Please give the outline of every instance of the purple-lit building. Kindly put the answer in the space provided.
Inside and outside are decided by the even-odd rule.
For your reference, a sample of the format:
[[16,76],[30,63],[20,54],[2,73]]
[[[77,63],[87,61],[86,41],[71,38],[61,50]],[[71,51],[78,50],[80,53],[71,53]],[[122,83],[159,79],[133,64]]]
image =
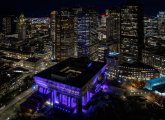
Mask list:
[[101,85],[96,85],[100,82],[104,80],[104,73],[106,66],[106,64],[89,60],[88,58],[71,58],[67,59],[62,62],[59,63],[54,66],[47,69],[35,75],[34,78],[35,82],[38,86],[38,92],[44,94],[49,94],[50,96],[47,100],[52,106],[64,111],[74,113],[80,113],[84,110],[83,109],[88,102],[91,98],[96,92],[99,88],[96,88],[100,86]]

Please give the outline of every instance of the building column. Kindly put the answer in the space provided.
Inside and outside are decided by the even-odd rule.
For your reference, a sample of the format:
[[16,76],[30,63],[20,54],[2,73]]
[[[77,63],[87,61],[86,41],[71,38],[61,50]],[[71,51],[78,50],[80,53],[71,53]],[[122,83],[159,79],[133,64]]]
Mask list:
[[59,94],[59,102],[61,105],[62,101],[62,99],[61,101],[62,97],[60,93]]
[[66,95],[66,102],[67,100],[66,105],[68,108],[68,95]]
[[56,91],[53,91],[53,105],[56,101]]
[[71,107],[70,100],[71,102],[70,97],[71,96],[67,96],[67,106],[70,107]]
[[82,98],[76,98],[76,109],[78,114],[81,114],[82,112]]
[[50,97],[51,99],[51,103],[54,104],[54,95],[52,94],[54,94],[52,90]]
[[87,93],[85,93],[84,96],[84,103],[87,104]]
[[72,97],[70,97],[70,106],[72,109]]
[[88,90],[87,92],[87,102],[88,102],[90,98],[90,94]]

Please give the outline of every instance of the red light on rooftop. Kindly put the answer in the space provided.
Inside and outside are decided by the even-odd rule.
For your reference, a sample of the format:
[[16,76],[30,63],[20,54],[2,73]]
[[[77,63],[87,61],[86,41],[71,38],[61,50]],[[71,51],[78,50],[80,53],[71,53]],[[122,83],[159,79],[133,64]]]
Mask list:
[[103,17],[104,16],[110,16],[110,14],[104,13],[100,15]]

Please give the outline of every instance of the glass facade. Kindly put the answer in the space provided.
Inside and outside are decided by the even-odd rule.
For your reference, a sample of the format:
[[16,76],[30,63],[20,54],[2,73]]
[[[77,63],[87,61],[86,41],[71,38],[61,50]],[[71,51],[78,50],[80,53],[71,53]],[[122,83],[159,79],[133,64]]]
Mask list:
[[74,55],[74,19],[71,12],[69,11],[62,11],[58,14],[51,14],[52,18],[51,23],[51,30],[53,46],[52,47],[52,58],[58,60],[58,61],[62,61],[70,57],[73,57]]
[[97,13],[92,11],[91,13],[90,9],[87,13],[84,13],[84,11],[81,11],[78,15],[77,13],[77,17],[75,17],[75,29],[77,42],[77,46],[78,54],[77,52],[78,57],[86,56],[90,58],[92,60],[96,60],[98,55],[98,49],[97,51],[99,41],[98,38],[97,27],[98,29],[98,17]]
[[142,60],[141,59],[142,48],[144,47],[144,40],[143,36],[144,32],[143,27],[143,21],[142,8],[138,2],[136,5],[136,2],[131,3],[131,1],[129,0],[128,1],[125,5],[122,6],[121,11],[121,29],[120,33],[121,35],[120,48],[120,52],[125,56],[133,57],[134,58],[138,60]]
[[109,10],[109,14],[107,19],[107,23],[106,23],[107,25],[107,29],[106,27],[107,31],[107,42],[108,44],[112,44],[110,48],[112,50],[116,52],[119,52],[120,48],[120,10],[117,8],[113,9],[111,9]]

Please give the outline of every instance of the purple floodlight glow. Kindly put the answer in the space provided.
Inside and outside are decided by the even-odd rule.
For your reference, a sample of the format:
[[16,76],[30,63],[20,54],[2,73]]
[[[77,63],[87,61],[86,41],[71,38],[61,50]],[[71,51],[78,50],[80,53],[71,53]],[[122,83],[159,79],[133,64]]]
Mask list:
[[83,95],[82,100],[82,105],[85,105],[85,100]]
[[47,84],[46,84],[42,82],[37,82],[38,85],[42,87],[48,88]]
[[73,113],[76,114],[77,113],[77,109],[75,109]]
[[101,73],[105,72],[106,66],[106,65],[101,69]]
[[88,64],[88,68],[90,68],[92,66],[92,62]]
[[71,98],[71,108],[77,107],[76,106],[76,99],[75,98]]
[[94,79],[92,83],[93,86],[97,81],[99,74],[97,74]]
[[83,110],[82,108],[82,112],[85,113],[88,111],[84,109]]
[[68,97],[68,107],[72,106],[71,105],[71,99],[72,98]]
[[82,97],[82,105],[86,105],[88,101],[87,100],[87,93],[83,95],[85,96]]
[[100,74],[105,72],[106,66],[106,65],[100,70],[102,71],[98,73],[94,78],[92,84],[93,85],[97,82],[98,78],[98,77]]
[[109,88],[109,86],[105,84],[102,86],[102,88],[104,92],[108,92]]
[[94,94],[92,93],[90,93],[90,98],[92,98]]
[[[50,95],[47,100],[55,107],[56,107],[61,110],[68,112],[74,111],[75,113],[79,112],[79,106],[80,104],[84,106],[88,103],[93,95],[93,94],[88,91],[85,93],[84,93],[86,90],[82,93],[81,89],[74,86],[72,86],[58,82],[51,80],[43,78],[36,76],[34,78],[35,82],[39,87],[38,86],[38,91],[41,93]],[[96,85],[96,83],[98,79],[99,75],[101,75],[105,72],[106,66],[106,64],[102,69],[101,68],[95,76],[94,76],[92,80],[93,80],[92,83],[90,81],[89,84]],[[88,66],[89,67],[93,64],[91,63],[89,63]],[[95,88],[98,88],[100,91],[100,85],[97,85],[99,86]],[[80,97],[83,100],[79,101]],[[84,94],[83,95],[83,96],[80,95]]]
[[90,99],[90,93],[91,92],[87,91],[87,103]]
[[67,96],[66,95],[62,95],[62,104],[63,104],[67,106]]
[[59,104],[59,101],[56,100],[55,103],[58,104]]
[[38,91],[41,93],[44,93],[44,88],[40,87],[39,87]]
[[35,76],[34,79],[35,81],[46,82],[46,80],[40,77]]
[[59,91],[66,92],[66,93],[73,94],[75,96],[80,96],[80,89],[75,87],[71,86],[56,82],[53,81],[53,82],[50,80],[44,81],[46,80],[39,77],[34,77],[35,79],[36,84],[39,84],[40,86],[48,88],[48,87],[54,89],[58,89]]

